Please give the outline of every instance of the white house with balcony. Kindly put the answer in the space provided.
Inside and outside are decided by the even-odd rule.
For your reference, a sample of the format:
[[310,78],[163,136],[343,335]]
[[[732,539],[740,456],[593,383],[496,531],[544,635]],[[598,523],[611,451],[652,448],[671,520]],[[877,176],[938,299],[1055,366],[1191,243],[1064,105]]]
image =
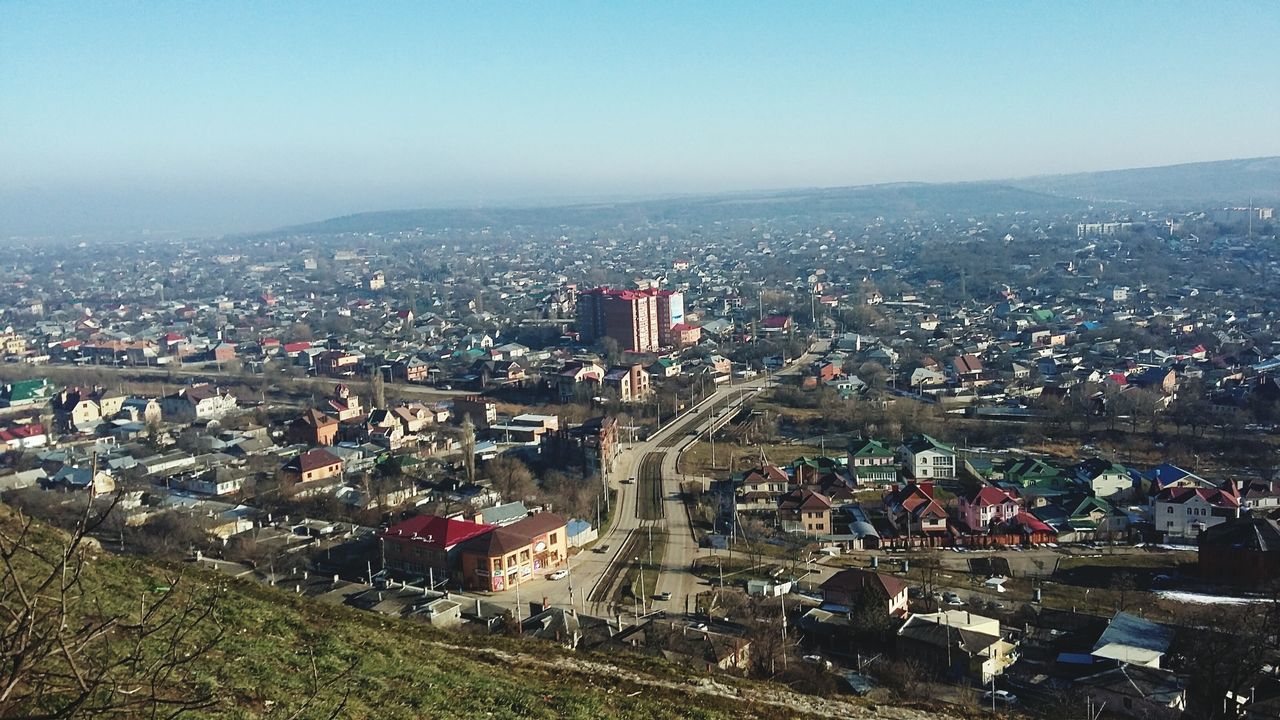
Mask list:
[[954,448],[924,434],[917,434],[907,439],[899,448],[898,454],[907,475],[918,480],[953,479],[957,478],[957,454]]

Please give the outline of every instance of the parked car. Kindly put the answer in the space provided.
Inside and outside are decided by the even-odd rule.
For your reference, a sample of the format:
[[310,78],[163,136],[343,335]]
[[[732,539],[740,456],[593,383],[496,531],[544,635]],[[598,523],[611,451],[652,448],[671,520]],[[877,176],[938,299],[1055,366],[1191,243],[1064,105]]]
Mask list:
[[832,663],[818,655],[806,655],[802,657],[805,662],[817,665],[825,669],[831,670],[832,666]]
[[664,592],[653,595],[653,599],[665,601],[671,599],[672,595],[670,592]]
[[548,574],[547,578],[550,580],[559,580],[564,578],[568,576],[568,569],[560,569]]
[[610,546],[607,544],[601,545],[593,548],[593,552],[598,553],[604,553],[608,551]]
[[1009,706],[1017,704],[1018,700],[1017,696],[1005,690],[986,691],[982,697],[984,704],[989,704],[993,703]]
[[944,592],[942,598],[944,603],[948,605],[955,606],[964,605],[964,602],[959,595],[953,592]]

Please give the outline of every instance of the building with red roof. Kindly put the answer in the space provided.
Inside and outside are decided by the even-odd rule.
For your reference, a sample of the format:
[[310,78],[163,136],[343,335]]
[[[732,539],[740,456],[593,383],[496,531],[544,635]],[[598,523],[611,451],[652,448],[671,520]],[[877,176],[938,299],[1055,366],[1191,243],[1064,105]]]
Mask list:
[[960,518],[971,532],[983,532],[997,525],[1001,525],[1013,520],[1021,513],[1021,507],[1016,498],[1005,490],[992,486],[985,486],[958,499],[958,509]]
[[460,566],[463,586],[468,589],[497,592],[512,588],[540,573],[562,565],[568,559],[568,545],[566,521],[558,515],[542,512],[527,516],[514,523],[468,540],[460,548]]
[[798,488],[782,496],[778,505],[779,519],[785,531],[810,535],[824,535],[832,533],[831,500],[826,496],[808,489]]
[[315,448],[302,453],[289,461],[283,466],[283,473],[286,478],[296,482],[306,482],[317,481],[336,477],[342,474],[343,462],[341,458],[322,448]]
[[895,617],[905,617],[908,610],[908,584],[894,577],[858,568],[849,568],[835,574],[820,586],[824,602],[842,606],[853,609],[869,599],[873,599],[879,603],[883,603],[888,615]]
[[1164,534],[1167,541],[1194,541],[1206,529],[1241,517],[1241,504],[1233,483],[1227,481],[1219,488],[1189,487],[1167,487],[1152,497],[1152,519],[1155,530]]
[[462,580],[459,546],[468,541],[489,533],[495,526],[467,521],[428,515],[422,515],[407,519],[381,532],[379,536],[383,565],[387,570],[404,575],[432,577],[437,581],[448,580],[460,585]]
[[765,333],[777,333],[786,332],[792,329],[792,319],[790,315],[770,315],[763,320],[762,328]]

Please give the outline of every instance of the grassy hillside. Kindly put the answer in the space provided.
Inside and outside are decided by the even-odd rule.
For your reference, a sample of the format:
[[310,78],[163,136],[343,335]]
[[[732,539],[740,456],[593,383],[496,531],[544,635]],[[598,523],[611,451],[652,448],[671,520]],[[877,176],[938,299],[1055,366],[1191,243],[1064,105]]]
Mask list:
[[[199,715],[211,717],[329,717],[339,710],[338,717],[648,718],[839,717],[938,718],[938,714],[902,708],[872,708],[841,698],[827,700],[795,694],[780,685],[690,675],[683,669],[643,657],[605,657],[570,653],[537,641],[452,633],[339,606],[331,606],[246,581],[238,581],[188,568],[158,566],[89,549],[81,584],[84,595],[75,612],[85,617],[118,614],[132,618],[181,572],[172,602],[193,598],[197,606],[212,605],[214,611],[192,640],[222,634],[214,648],[194,661],[188,674],[161,688],[161,693],[181,693],[207,687],[215,692],[216,704]],[[64,534],[39,526],[26,546],[48,554],[65,542]],[[19,525],[13,511],[0,504],[0,532],[11,538]],[[34,575],[42,563],[29,554],[15,555],[19,574]],[[8,577],[0,604],[7,609],[12,601]]]

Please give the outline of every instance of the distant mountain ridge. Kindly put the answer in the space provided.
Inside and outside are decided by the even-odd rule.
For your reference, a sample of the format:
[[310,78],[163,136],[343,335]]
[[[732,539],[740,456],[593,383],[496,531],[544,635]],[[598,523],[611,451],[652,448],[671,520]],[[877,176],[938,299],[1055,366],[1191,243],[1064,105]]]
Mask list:
[[1021,178],[1007,181],[1009,185],[1036,192],[1088,200],[1132,203],[1147,206],[1194,203],[1214,203],[1247,204],[1252,198],[1255,203],[1275,203],[1280,200],[1280,157],[1254,158],[1194,163],[1165,166]]
[[524,226],[530,229],[675,221],[707,223],[802,215],[866,218],[1009,213],[1021,210],[1041,212],[1070,212],[1101,205],[1152,207],[1280,202],[1280,156],[1142,168],[1030,177],[998,181],[938,183],[907,182],[847,187],[768,191],[617,202],[515,207],[393,210],[360,213],[275,230],[259,235],[377,233],[446,228],[474,229],[495,226]]

